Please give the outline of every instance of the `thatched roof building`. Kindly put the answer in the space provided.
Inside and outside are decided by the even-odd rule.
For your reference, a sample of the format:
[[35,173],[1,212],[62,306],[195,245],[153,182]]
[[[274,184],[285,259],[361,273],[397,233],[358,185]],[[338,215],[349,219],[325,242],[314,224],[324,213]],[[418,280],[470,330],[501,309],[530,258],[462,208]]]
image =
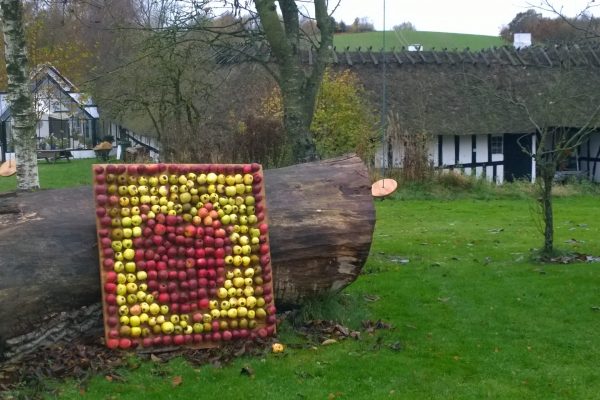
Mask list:
[[[468,50],[414,51],[394,51],[386,53],[370,51],[332,51],[333,69],[350,69],[359,75],[374,104],[381,106],[383,85],[385,79],[388,110],[397,114],[405,129],[410,132],[426,132],[437,135],[446,135],[523,133],[535,131],[534,122],[543,126],[584,126],[600,101],[600,47],[571,45],[551,48],[535,47],[520,49],[505,47],[473,52]],[[307,53],[306,62],[311,63],[312,53]],[[592,124],[600,124],[599,117]]]

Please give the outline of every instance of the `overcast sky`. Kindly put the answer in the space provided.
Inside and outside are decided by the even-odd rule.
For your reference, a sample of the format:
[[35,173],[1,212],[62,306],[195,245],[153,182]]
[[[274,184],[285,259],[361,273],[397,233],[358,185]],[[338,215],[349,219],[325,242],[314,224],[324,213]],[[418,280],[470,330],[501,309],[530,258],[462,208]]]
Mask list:
[[[334,16],[338,21],[343,19],[345,23],[350,23],[357,17],[367,17],[375,26],[376,30],[383,30],[384,1],[386,8],[386,28],[391,30],[394,25],[407,21],[412,23],[418,31],[429,31],[463,33],[486,35],[498,35],[502,26],[508,24],[518,13],[545,3],[539,0],[409,0],[342,0]],[[557,10],[562,8],[564,16],[572,17],[584,9],[590,1],[586,0],[550,0]],[[554,18],[554,14],[540,10],[543,15]],[[592,14],[600,15],[600,9],[592,8]],[[331,6],[335,0],[329,0]]]

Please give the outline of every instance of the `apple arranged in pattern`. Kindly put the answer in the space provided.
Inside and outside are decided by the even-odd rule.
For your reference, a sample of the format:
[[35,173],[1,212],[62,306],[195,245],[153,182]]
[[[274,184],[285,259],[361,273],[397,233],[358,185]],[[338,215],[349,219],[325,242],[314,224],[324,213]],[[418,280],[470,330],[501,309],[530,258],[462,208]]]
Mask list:
[[204,347],[223,341],[269,336],[274,334],[276,320],[272,289],[272,274],[261,166],[257,164],[231,165],[187,165],[165,164],[115,165],[94,165],[94,184],[103,294],[106,343],[109,348],[126,348],[177,345]]

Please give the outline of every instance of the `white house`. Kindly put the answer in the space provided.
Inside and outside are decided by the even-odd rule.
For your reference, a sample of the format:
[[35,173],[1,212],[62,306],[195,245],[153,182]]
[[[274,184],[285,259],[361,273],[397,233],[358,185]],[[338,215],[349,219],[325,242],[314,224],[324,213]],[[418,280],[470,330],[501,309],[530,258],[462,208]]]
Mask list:
[[[79,91],[76,86],[60,73],[56,68],[49,64],[42,64],[32,74],[32,90],[38,122],[37,129],[38,148],[42,149],[57,148],[71,149],[74,156],[78,158],[94,156],[92,148],[99,141],[98,130],[99,112],[91,97]],[[7,93],[0,93],[0,145],[3,156],[13,151],[11,143],[12,133],[12,122],[10,106],[7,101]]]

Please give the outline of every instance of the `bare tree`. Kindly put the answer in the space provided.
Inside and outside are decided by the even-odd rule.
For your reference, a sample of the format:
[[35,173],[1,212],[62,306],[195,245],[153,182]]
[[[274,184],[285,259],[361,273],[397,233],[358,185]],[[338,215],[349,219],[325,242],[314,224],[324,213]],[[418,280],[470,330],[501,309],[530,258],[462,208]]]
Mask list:
[[[520,109],[535,129],[536,134],[532,144],[523,140],[530,135],[522,136],[518,142],[522,151],[534,159],[537,173],[536,186],[536,194],[541,216],[544,241],[541,256],[550,256],[555,252],[554,239],[554,216],[552,191],[555,181],[555,177],[560,165],[576,152],[579,147],[600,127],[600,101],[594,88],[600,83],[594,73],[564,65],[554,74],[538,74],[537,79],[529,77],[529,87],[509,87],[504,91],[496,91],[496,95],[506,102]],[[581,85],[575,82],[588,81],[590,90],[586,91],[581,90]]]
[[11,112],[13,121],[12,126],[16,158],[17,178],[17,186],[19,190],[30,190],[40,188],[39,182],[36,146],[36,121],[31,92],[28,61],[25,41],[23,17],[23,3],[19,0],[0,0],[0,16],[5,44],[5,56],[8,79],[8,100],[11,106]]

